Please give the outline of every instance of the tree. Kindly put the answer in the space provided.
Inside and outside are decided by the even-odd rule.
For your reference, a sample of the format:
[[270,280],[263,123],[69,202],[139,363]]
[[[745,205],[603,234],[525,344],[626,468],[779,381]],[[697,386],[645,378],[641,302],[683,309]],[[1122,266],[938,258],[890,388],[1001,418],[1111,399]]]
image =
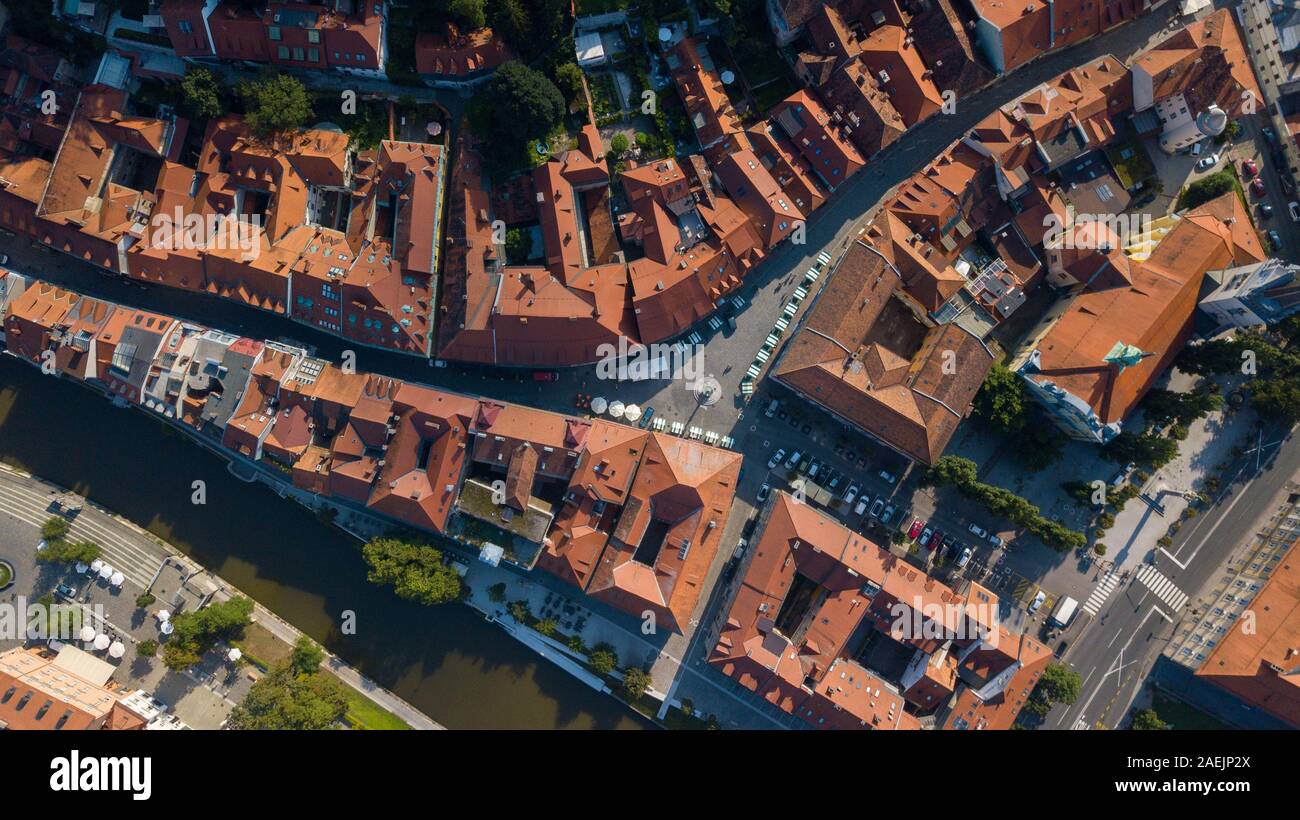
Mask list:
[[505,240],[506,255],[509,264],[516,265],[521,265],[527,262],[531,254],[532,246],[532,237],[528,232],[520,228],[512,228],[507,230]]
[[145,592],[137,597],[135,602],[138,608],[144,608],[153,604],[156,600],[155,596],[148,592]]
[[648,671],[640,667],[629,667],[625,672],[620,687],[622,693],[628,701],[635,701],[640,699],[650,687],[652,680]]
[[610,144],[612,151],[617,155],[621,155],[627,151],[630,146],[628,137],[623,133],[615,133],[611,139]]
[[42,537],[48,541],[65,538],[70,530],[70,523],[64,518],[60,516],[51,516],[42,524],[41,533]]
[[334,727],[346,715],[348,699],[342,684],[333,676],[317,674],[296,674],[290,663],[281,663],[253,684],[243,701],[232,710],[229,717],[229,727],[246,730],[269,729],[322,730]]
[[584,80],[582,70],[574,63],[567,63],[562,65],[556,70],[555,81],[557,86],[563,94],[565,99],[570,105],[585,98]]
[[426,544],[407,541],[394,537],[376,537],[362,547],[363,556],[369,566],[368,580],[373,583],[392,586],[399,597],[425,604],[441,604],[459,599],[463,592],[463,586],[459,575],[445,562],[440,551]]
[[214,75],[208,69],[200,67],[191,67],[186,73],[181,82],[181,87],[184,97],[183,108],[189,116],[199,119],[209,119],[220,115],[226,109],[221,96],[221,90]]
[[1077,672],[1064,664],[1050,663],[1044,670],[1035,689],[1035,694],[1047,702],[1071,705],[1076,701],[1082,684],[1081,678]]
[[471,30],[483,28],[486,24],[485,0],[450,0],[448,7],[449,12],[463,27]]
[[48,541],[46,549],[37,553],[36,560],[40,563],[91,563],[100,557],[102,551],[98,545],[88,540],[82,540],[71,542],[60,539]]
[[1179,208],[1193,208],[1210,201],[1234,189],[1236,181],[1229,171],[1221,171],[1205,177],[1193,183],[1185,190],[1180,198]]
[[158,645],[156,641],[147,639],[137,644],[136,649],[138,656],[146,658],[152,658],[156,656]]
[[1163,721],[1154,710],[1149,708],[1140,711],[1134,714],[1131,724],[1131,730],[1150,731],[1167,730],[1171,727]]
[[296,675],[305,675],[316,674],[324,660],[325,656],[324,650],[310,638],[302,634],[295,643],[289,661],[290,666]]
[[531,611],[526,601],[522,600],[518,600],[510,603],[507,608],[508,614],[516,621],[522,624],[527,624],[531,618]]
[[262,135],[272,135],[301,128],[313,115],[310,98],[303,84],[291,75],[283,74],[268,74],[256,80],[241,83],[238,90],[239,96],[243,99],[246,113],[245,120],[253,131]]
[[519,45],[528,42],[531,36],[531,21],[520,0],[489,0],[486,10],[487,19],[495,32],[519,52]]
[[505,601],[507,587],[504,582],[500,582],[489,587],[488,592],[489,600],[496,604]]
[[1222,396],[1207,389],[1200,389],[1187,393],[1180,393],[1156,388],[1149,391],[1143,399],[1142,404],[1146,420],[1160,427],[1171,422],[1184,427],[1222,407],[1223,403]]
[[973,402],[974,413],[995,429],[1004,433],[1016,433],[1024,427],[1031,401],[1021,378],[1002,364],[996,362],[988,372]]
[[171,620],[174,630],[164,647],[163,660],[170,670],[179,671],[197,663],[201,656],[219,641],[227,641],[241,638],[245,628],[251,621],[253,602],[247,597],[239,596],[222,602],[212,603],[200,610],[176,614]]
[[515,147],[545,136],[564,119],[566,108],[563,94],[545,75],[517,61],[510,61],[500,66],[482,95],[486,106],[483,110],[493,142],[513,142]]
[[1124,464],[1132,462],[1152,465],[1158,467],[1162,466],[1177,456],[1178,450],[1177,442],[1148,433],[1137,434],[1130,431],[1123,431],[1100,449],[1102,457],[1114,462]]
[[556,631],[558,626],[555,620],[551,618],[542,618],[533,628],[540,634],[548,637],[553,635]]
[[588,658],[590,666],[597,674],[606,675],[613,671],[617,666],[617,655],[612,646],[606,643],[601,643],[594,648]]

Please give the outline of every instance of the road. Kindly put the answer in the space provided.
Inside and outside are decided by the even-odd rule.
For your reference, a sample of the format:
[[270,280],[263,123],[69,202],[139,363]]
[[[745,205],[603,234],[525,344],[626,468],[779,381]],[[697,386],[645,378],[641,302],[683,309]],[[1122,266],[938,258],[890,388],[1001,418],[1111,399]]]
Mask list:
[[1199,606],[1197,596],[1218,574],[1232,552],[1246,541],[1271,514],[1290,479],[1300,471],[1300,439],[1277,430],[1264,433],[1264,442],[1280,442],[1270,449],[1267,445],[1261,459],[1249,454],[1240,462],[1237,480],[1228,484],[1216,504],[1178,532],[1170,549],[1156,551],[1150,569],[1140,570],[1114,587],[1092,621],[1068,650],[1065,659],[1078,671],[1084,682],[1079,699],[1074,706],[1055,708],[1046,722],[1050,728],[1113,728],[1121,722],[1155,660],[1174,633],[1174,627],[1184,613]]

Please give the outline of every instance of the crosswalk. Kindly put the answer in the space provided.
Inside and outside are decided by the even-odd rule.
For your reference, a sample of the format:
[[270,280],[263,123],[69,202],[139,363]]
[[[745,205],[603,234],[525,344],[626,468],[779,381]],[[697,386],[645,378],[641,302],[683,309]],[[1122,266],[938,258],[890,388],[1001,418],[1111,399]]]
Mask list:
[[1083,606],[1083,610],[1094,617],[1119,582],[1120,575],[1111,569],[1101,580],[1094,589],[1092,593]]
[[1178,588],[1154,566],[1149,564],[1144,564],[1137,572],[1137,580],[1148,588],[1174,612],[1178,612],[1186,603],[1189,596]]
[[[97,514],[89,509],[84,510],[72,520],[70,538],[92,540],[101,547],[103,559],[137,585],[144,587],[151,581],[161,562],[161,557],[129,539],[104,522],[95,520]],[[0,477],[0,515],[9,515],[38,529],[52,514],[48,509],[52,497]]]

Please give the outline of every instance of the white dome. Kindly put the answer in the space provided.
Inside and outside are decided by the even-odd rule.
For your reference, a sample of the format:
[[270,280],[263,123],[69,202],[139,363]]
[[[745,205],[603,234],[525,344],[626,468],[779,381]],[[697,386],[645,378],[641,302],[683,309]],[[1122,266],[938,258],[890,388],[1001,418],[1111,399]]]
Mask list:
[[1206,135],[1212,137],[1218,136],[1226,130],[1228,122],[1228,115],[1218,105],[1212,105],[1197,117],[1197,128]]

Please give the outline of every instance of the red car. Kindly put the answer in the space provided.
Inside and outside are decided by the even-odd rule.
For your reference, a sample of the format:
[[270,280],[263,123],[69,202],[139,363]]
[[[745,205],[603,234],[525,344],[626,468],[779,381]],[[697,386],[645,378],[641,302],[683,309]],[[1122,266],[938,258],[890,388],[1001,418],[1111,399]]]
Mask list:
[[1249,178],[1253,177],[1257,174],[1258,170],[1255,162],[1251,159],[1247,159],[1242,161],[1242,172],[1245,177]]
[[1256,177],[1250,184],[1251,189],[1257,197],[1263,197],[1267,193],[1265,185],[1261,177]]
[[944,536],[943,531],[936,530],[926,546],[932,551],[942,543]]
[[545,382],[556,381],[559,379],[559,373],[556,371],[535,371],[532,378],[536,381],[547,381]]
[[925,524],[919,519],[915,519],[908,530],[908,538],[911,540],[915,540],[922,530]]

